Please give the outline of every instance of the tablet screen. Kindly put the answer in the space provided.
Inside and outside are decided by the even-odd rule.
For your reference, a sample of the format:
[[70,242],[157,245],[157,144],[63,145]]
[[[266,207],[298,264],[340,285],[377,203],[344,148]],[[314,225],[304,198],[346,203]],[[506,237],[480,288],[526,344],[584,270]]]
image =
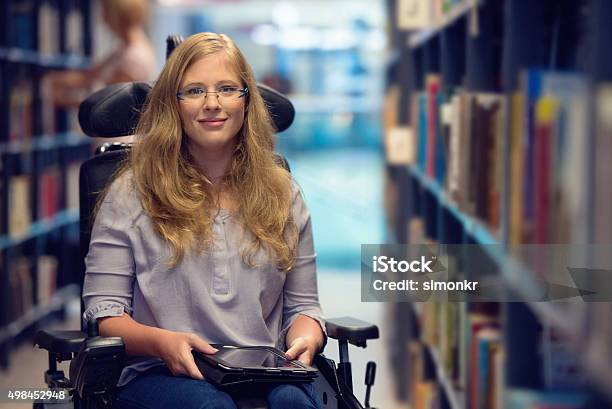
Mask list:
[[297,363],[292,362],[281,356],[276,354],[271,351],[263,349],[249,349],[219,348],[219,351],[214,355],[215,359],[223,361],[233,367],[240,367],[245,368],[249,367],[280,368],[303,368]]

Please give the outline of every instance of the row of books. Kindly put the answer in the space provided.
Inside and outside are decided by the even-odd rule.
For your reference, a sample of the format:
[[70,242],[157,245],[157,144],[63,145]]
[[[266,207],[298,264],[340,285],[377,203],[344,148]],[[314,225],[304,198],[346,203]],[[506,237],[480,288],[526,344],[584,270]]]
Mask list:
[[589,145],[588,110],[589,92],[585,79],[577,74],[528,69],[523,75],[521,89],[510,97],[501,94],[468,92],[459,88],[442,89],[440,75],[429,75],[426,80],[426,91],[414,93],[412,100],[412,140],[410,160],[422,173],[435,180],[463,212],[484,222],[495,235],[501,227],[504,189],[508,199],[508,231],[511,244],[526,243],[587,243],[588,236],[589,190]]
[[[566,404],[563,408],[580,408],[585,396],[579,391],[583,384],[583,379],[579,370],[577,359],[565,341],[549,326],[543,325],[538,339],[539,363],[532,362],[533,368],[541,368],[538,376],[540,383],[532,388],[528,394],[524,389],[516,388],[506,384],[505,371],[507,367],[502,324],[496,304],[440,303],[424,303],[415,305],[421,330],[421,337],[418,343],[426,350],[422,353],[435,353],[443,375],[453,387],[453,393],[466,399],[460,404],[467,409],[492,409],[537,407],[558,407],[548,405],[563,398]],[[528,395],[532,406],[522,404]],[[416,401],[429,401],[417,395],[414,395]]]
[[8,237],[13,238],[19,238],[25,236],[30,230],[32,223],[32,206],[38,206],[37,211],[39,218],[43,220],[52,218],[61,210],[62,196],[65,195],[66,208],[78,210],[79,204],[78,182],[80,163],[75,161],[69,164],[66,169],[66,181],[63,187],[62,182],[62,174],[58,165],[53,165],[46,168],[38,175],[38,203],[32,203],[31,196],[31,188],[32,182],[31,175],[27,174],[15,175],[9,178],[8,195],[9,200],[8,207]]
[[[503,304],[495,303],[476,303],[430,302],[413,304],[419,338],[409,341],[410,371],[413,375],[411,381],[412,403],[415,408],[430,409],[438,407],[442,399],[441,394],[453,394],[452,398],[461,408],[472,409],[548,409],[557,408],[570,409],[581,408],[586,398],[580,389],[584,386],[584,378],[579,366],[578,355],[564,338],[549,323],[541,322],[535,338],[537,359],[519,367],[530,367],[536,373],[529,374],[533,381],[530,390],[510,384],[506,375],[509,366],[515,365],[523,356],[507,357],[506,342],[513,342],[504,335]],[[409,234],[413,243],[437,244],[425,234],[423,219],[414,216],[409,222]],[[428,375],[422,360],[428,355],[435,355],[435,379]],[[448,263],[457,264],[449,258]]]
[[[60,25],[60,10],[56,2],[45,0],[41,2],[33,0],[23,0],[17,1],[13,0],[9,2],[7,9],[7,21],[9,22],[7,46],[30,50],[35,50],[38,43],[38,52],[44,55],[55,55],[61,52],[59,33],[57,29]],[[83,15],[80,9],[73,7],[67,11],[65,19],[66,40],[65,49],[67,53],[83,54]]]
[[[48,301],[53,295],[56,289],[57,283],[57,270],[58,262],[56,256],[44,254],[39,256],[36,260],[36,266],[33,266],[31,258],[23,256],[10,261],[8,273],[8,284],[10,289],[9,318],[8,322],[12,322],[26,314],[36,305]],[[33,271],[33,267],[35,267],[35,277]]]
[[[42,77],[37,85],[22,72],[17,78],[9,84],[10,88],[9,93],[9,115],[10,121],[8,133],[8,138],[9,142],[20,141],[27,141],[32,139],[34,131],[33,127],[34,117],[34,112],[33,105],[35,100],[40,101],[39,112],[42,128],[40,132],[45,135],[51,135],[55,134],[57,130],[56,123],[56,111],[53,101],[53,91],[49,77]],[[70,124],[70,129],[78,130],[76,122]],[[71,117],[77,116],[74,113]],[[39,95],[36,94],[38,88]]]

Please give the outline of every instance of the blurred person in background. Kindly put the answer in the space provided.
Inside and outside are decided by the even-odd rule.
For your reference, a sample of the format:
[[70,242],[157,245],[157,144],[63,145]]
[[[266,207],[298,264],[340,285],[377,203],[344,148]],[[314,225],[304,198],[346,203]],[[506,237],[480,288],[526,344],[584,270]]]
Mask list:
[[120,82],[143,81],[153,80],[155,67],[155,54],[154,49],[144,29],[149,16],[149,0],[101,0],[103,20],[120,41],[117,48],[109,55],[100,62],[86,70],[74,70],[55,72],[51,74],[53,81],[54,100],[57,105],[63,107],[77,106],[93,89],[97,85],[107,85]]
[[[144,29],[149,17],[149,0],[100,0],[103,20],[120,42],[114,51],[100,62],[85,70],[77,70],[59,71],[50,73],[50,79],[54,104],[59,108],[76,107],[92,92],[103,86],[122,82],[145,81],[153,80],[155,75],[155,51]],[[128,140],[125,138],[114,138],[113,141]]]

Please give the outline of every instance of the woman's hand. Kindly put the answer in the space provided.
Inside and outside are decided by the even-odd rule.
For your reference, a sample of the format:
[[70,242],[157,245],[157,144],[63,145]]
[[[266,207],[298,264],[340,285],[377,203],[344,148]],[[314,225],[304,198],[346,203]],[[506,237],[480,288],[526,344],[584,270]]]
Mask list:
[[191,352],[193,348],[205,354],[215,354],[218,350],[214,348],[208,343],[203,340],[196,334],[170,331],[166,331],[157,339],[157,349],[158,355],[166,364],[174,376],[185,375],[195,379],[204,379],[204,377],[196,365]]
[[307,366],[311,365],[315,355],[319,348],[318,344],[313,338],[306,336],[295,337],[291,343],[288,350],[285,353],[288,359],[296,359]]

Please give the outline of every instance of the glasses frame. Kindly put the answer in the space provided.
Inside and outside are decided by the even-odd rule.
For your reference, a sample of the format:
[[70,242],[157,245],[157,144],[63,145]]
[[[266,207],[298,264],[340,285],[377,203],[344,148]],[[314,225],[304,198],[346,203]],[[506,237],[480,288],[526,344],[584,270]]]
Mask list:
[[[239,87],[238,91],[240,91],[240,93],[236,99],[237,100],[246,96],[250,93],[248,87],[245,87],[241,89]],[[220,104],[221,100],[219,98],[219,91],[209,91],[205,90],[204,92],[204,96],[203,100],[206,101],[208,94],[213,93],[211,94],[216,94],[217,100]],[[176,94],[177,99],[180,101],[184,101],[189,99],[184,96],[184,91],[178,91]]]

